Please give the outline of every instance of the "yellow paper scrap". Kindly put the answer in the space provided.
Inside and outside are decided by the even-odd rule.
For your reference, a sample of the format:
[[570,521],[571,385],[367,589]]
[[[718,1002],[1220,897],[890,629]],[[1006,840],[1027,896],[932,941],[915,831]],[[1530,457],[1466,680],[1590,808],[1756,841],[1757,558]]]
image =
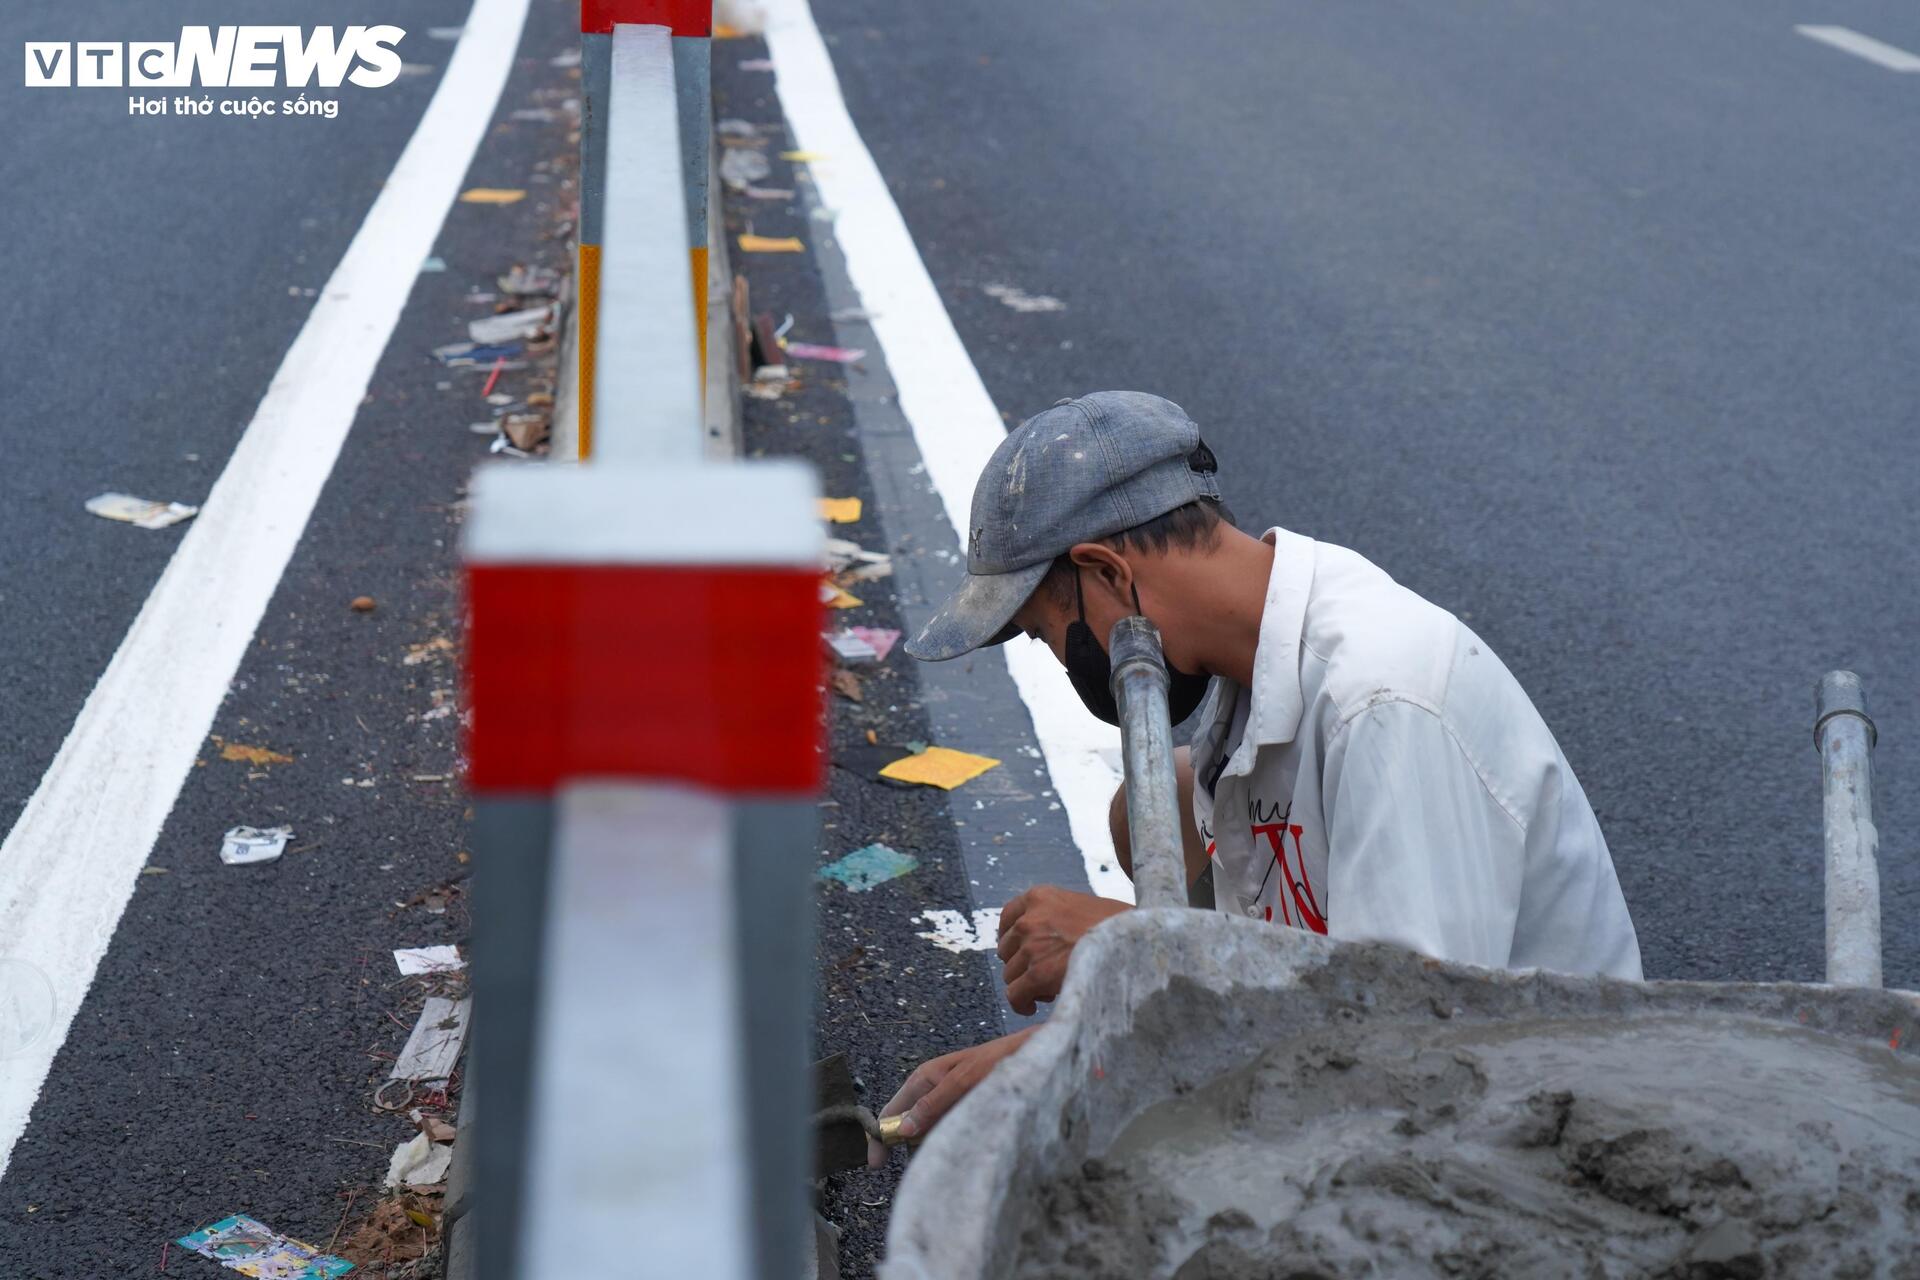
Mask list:
[[881,777],[911,783],[929,785],[951,790],[999,765],[1000,760],[941,747],[929,747],[925,752],[895,761],[879,771]]
[[715,23],[712,32],[713,38],[720,39],[735,39],[744,37],[747,33],[740,29],[725,23]]
[[225,743],[221,749],[221,757],[227,761],[263,765],[293,763],[293,757],[266,748],[235,743]]
[[819,500],[820,515],[822,519],[834,523],[845,524],[858,522],[862,515],[862,500],[858,496],[841,498],[823,498]]
[[524,189],[474,188],[462,193],[459,198],[461,202],[481,204],[493,204],[502,205],[515,203],[523,199],[527,193]]
[[751,253],[768,253],[803,252],[805,247],[802,241],[795,237],[769,237],[751,234],[743,234],[738,237],[739,246],[742,252]]
[[827,153],[805,150],[793,150],[780,153],[780,158],[791,162],[802,163],[809,163],[827,159]]
[[821,591],[822,603],[837,609],[860,607],[864,602],[831,582],[823,583]]

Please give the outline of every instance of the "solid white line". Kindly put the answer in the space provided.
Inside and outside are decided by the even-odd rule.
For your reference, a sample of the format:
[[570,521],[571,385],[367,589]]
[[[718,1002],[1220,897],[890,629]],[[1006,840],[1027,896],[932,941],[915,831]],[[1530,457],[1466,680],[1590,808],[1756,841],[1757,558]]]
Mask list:
[[279,368],[231,458],[86,703],[44,778],[0,848],[0,954],[37,965],[54,984],[58,1012],[51,1032],[23,1053],[0,1061],[0,1176],[6,1165],[149,856],[326,481],[377,364],[492,115],[518,46],[529,0],[475,0],[462,37],[419,125]]
[[1920,55],[1913,54],[1842,26],[1799,25],[1794,28],[1801,35],[1855,55],[1892,71],[1909,73],[1920,72]]
[[[823,204],[836,211],[835,234],[899,392],[900,405],[961,546],[965,547],[974,480],[1006,432],[1000,418],[926,271],[898,208],[847,112],[834,69],[806,0],[768,0],[768,38],[779,96],[798,148],[825,155],[809,165]],[[1017,640],[1002,647],[1010,673],[1030,712],[1045,761],[1096,893],[1132,901],[1132,888],[1113,857],[1106,812],[1120,774],[1110,762],[1119,734],[1088,715],[1049,652],[1033,642]]]

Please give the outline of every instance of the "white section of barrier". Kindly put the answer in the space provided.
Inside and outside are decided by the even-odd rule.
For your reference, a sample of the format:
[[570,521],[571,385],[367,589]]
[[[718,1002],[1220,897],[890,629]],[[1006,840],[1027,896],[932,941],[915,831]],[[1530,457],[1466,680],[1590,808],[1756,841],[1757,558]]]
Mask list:
[[751,1226],[737,963],[730,807],[727,798],[663,784],[575,784],[557,798],[552,883],[535,1048],[527,1192],[517,1275],[528,1280],[654,1275],[730,1280],[750,1274]]
[[671,35],[667,27],[620,24],[614,27],[608,114],[605,197],[594,368],[594,457],[607,463],[698,459],[704,453],[699,356],[690,275],[689,243]]
[[[481,466],[476,474],[465,538],[465,558],[472,564],[624,564],[820,565],[824,559],[824,531],[817,517],[818,484],[810,468],[796,461],[770,460],[725,467],[699,463],[622,467],[605,458],[584,468],[543,469],[508,463]],[[697,424],[688,430],[698,449]]]

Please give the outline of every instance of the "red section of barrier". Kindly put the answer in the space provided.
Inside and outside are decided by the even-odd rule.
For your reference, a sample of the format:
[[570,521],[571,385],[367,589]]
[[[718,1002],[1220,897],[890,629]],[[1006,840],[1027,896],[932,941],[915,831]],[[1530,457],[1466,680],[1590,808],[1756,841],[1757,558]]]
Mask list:
[[504,565],[481,563],[467,568],[466,704],[473,712],[466,740],[470,789],[479,792],[550,792],[561,780],[608,777],[682,781],[724,791],[760,794],[815,794],[822,784],[824,664],[819,572],[800,568],[732,568],[708,566]]
[[580,29],[583,34],[610,34],[615,23],[668,26],[675,36],[710,37],[712,33],[712,0],[581,0]]

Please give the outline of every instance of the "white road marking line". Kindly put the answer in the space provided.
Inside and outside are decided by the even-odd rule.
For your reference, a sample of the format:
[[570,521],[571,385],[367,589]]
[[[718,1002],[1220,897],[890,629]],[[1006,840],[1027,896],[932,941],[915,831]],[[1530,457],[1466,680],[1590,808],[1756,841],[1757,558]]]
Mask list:
[[[278,370],[230,460],[87,701],[44,778],[0,848],[0,954],[37,965],[54,983],[58,1014],[49,1033],[18,1056],[0,1059],[0,1176],[7,1164],[149,856],[329,475],[376,366],[488,125],[511,68],[530,0],[475,0],[469,21],[422,119]],[[214,859],[218,833],[208,833],[204,857]]]
[[1909,73],[1920,72],[1920,56],[1841,26],[1797,25],[1795,31],[1808,38],[1855,55],[1892,71]]
[[[887,186],[847,112],[835,71],[806,0],[769,0],[767,40],[775,67],[777,90],[797,148],[824,156],[809,166],[823,205],[836,211],[835,234],[899,392],[899,402],[961,546],[965,548],[973,483],[1005,433],[1004,426],[938,295]],[[1030,641],[1018,640],[1001,647],[1012,677],[1031,714],[1047,767],[1096,893],[1132,902],[1132,884],[1117,867],[1107,822],[1109,802],[1120,777],[1101,753],[1117,747],[1119,733],[1088,716],[1050,653]]]

